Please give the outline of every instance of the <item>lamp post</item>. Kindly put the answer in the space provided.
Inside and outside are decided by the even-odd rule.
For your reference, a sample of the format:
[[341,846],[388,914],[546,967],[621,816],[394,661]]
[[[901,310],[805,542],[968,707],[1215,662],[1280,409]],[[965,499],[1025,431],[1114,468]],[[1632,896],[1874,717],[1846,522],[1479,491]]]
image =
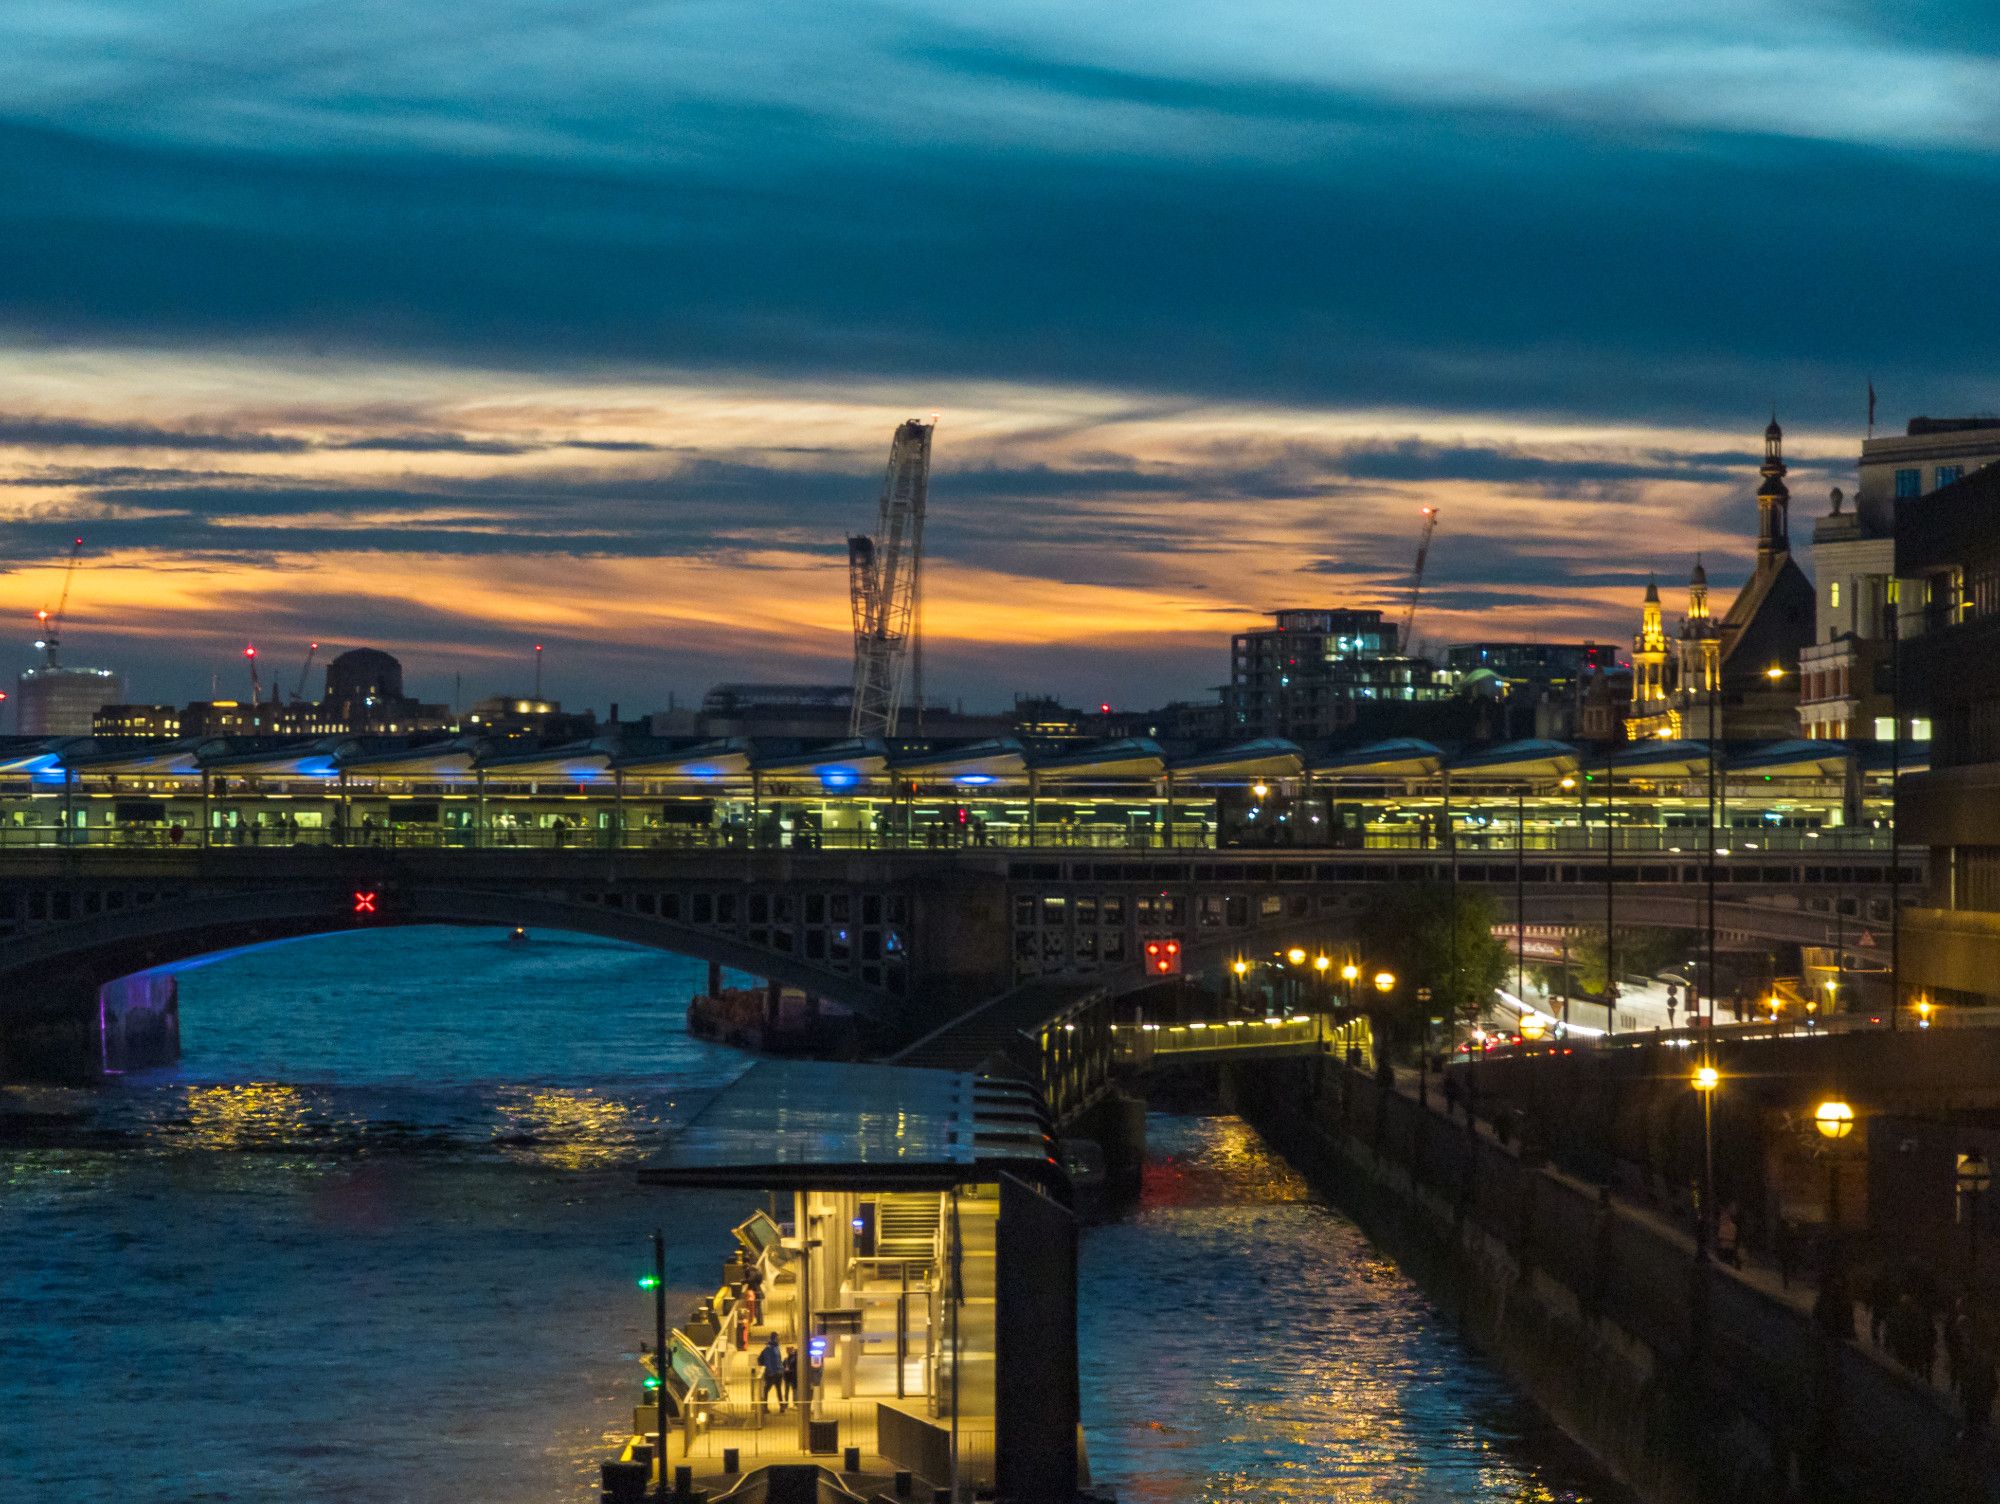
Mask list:
[[[1386,1020],[1386,1004],[1397,983],[1396,975],[1388,970],[1380,970],[1373,976],[1373,984],[1380,1000],[1375,1011],[1378,1019]],[[1376,1047],[1376,1052],[1379,1076],[1390,1068],[1388,1055],[1378,1040]],[[1386,1034],[1386,1028],[1376,1032]],[[1420,1073],[1420,1086],[1423,1079]]]
[[1967,1286],[1968,1294],[1976,1297],[1979,1243],[1979,1215],[1984,1196],[1991,1184],[1990,1166],[1983,1152],[1975,1148],[1957,1156],[1957,1213],[1967,1229],[1968,1241]]
[[653,1298],[655,1333],[655,1371],[647,1383],[653,1394],[658,1435],[655,1449],[657,1468],[656,1498],[666,1500],[668,1471],[666,1463],[668,1392],[667,1380],[668,1368],[664,1242],[663,1231],[656,1230],[651,1236],[653,1256],[653,1272],[639,1280],[640,1289],[650,1292]]
[[1845,1100],[1831,1098],[1820,1103],[1814,1114],[1815,1129],[1825,1142],[1827,1171],[1827,1261],[1829,1278],[1837,1274],[1840,1215],[1839,1181],[1839,1145],[1851,1135],[1854,1125],[1854,1111]]
[[1325,1013],[1329,1000],[1330,984],[1328,975],[1332,963],[1329,956],[1321,952],[1315,956],[1312,963],[1316,974],[1317,982],[1315,1005],[1315,1013]]
[[1695,1073],[1691,1084],[1701,1098],[1704,1148],[1701,1203],[1698,1221],[1698,1244],[1705,1252],[1713,1250],[1715,1225],[1714,1206],[1715,1199],[1712,1118],[1712,1104],[1714,1093],[1720,1082],[1719,1071],[1711,1064],[1703,1064]]

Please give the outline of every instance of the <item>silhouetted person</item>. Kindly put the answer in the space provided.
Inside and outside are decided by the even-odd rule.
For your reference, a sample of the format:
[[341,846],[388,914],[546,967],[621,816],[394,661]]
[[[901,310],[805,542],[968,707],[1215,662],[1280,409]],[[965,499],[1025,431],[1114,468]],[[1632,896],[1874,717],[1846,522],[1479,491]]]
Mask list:
[[758,1354],[757,1361],[762,1380],[761,1403],[767,1410],[774,1393],[778,1396],[780,1410],[788,1403],[787,1392],[789,1388],[786,1372],[786,1360],[780,1349],[776,1332],[771,1332]]

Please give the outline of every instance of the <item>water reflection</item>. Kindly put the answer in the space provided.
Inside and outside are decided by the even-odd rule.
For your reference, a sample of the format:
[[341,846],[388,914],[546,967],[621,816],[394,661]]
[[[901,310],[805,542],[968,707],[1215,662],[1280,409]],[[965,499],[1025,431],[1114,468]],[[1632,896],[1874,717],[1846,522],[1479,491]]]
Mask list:
[[494,1140],[512,1160],[563,1170],[604,1169],[637,1161],[642,1121],[656,1127],[658,1118],[642,1118],[632,1103],[577,1089],[539,1089],[499,1094],[493,1105],[500,1122]]
[[1085,1420],[1094,1470],[1130,1504],[1304,1500],[1472,1504],[1622,1500],[1551,1427],[1457,1339],[1407,1280],[1237,1119],[1152,1117],[1152,1150],[1142,1207],[1131,1219],[1088,1232],[1083,1245],[1081,1312]]
[[307,1135],[309,1110],[306,1094],[297,1087],[271,1082],[191,1088],[185,1094],[185,1117],[169,1126],[172,1136],[187,1148],[214,1151],[297,1146]]

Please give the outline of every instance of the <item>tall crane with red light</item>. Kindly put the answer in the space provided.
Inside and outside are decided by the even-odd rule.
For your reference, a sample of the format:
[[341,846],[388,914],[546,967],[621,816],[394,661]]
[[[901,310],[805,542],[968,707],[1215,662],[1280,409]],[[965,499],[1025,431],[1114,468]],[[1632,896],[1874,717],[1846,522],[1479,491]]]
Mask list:
[[311,642],[300,673],[293,698],[295,702],[303,701],[308,677],[320,645],[317,641]]
[[83,541],[80,537],[74,539],[65,567],[57,606],[53,614],[45,608],[37,613],[41,634],[36,644],[45,654],[45,667],[52,669],[59,667],[59,654],[62,626],[73,579],[79,560]]
[[1424,521],[1409,588],[1408,596],[1399,634],[1400,652],[1407,656],[1413,651],[1413,626],[1431,542],[1437,525],[1437,507],[1425,506],[1421,509]]
[[246,645],[244,656],[248,665],[252,690],[251,705],[254,710],[261,702],[261,685],[257,662],[257,651],[253,645]]
[[850,736],[895,736],[899,717],[914,679],[918,718],[921,724],[921,590],[922,542],[932,441],[936,417],[928,421],[908,420],[896,429],[883,487],[876,534],[849,537],[850,591],[854,632],[854,661]]

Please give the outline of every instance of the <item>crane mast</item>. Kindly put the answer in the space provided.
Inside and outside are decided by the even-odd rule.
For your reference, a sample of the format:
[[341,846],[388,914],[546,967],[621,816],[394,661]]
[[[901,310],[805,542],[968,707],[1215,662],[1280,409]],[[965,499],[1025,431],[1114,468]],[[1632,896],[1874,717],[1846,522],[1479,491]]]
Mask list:
[[303,701],[308,676],[320,645],[317,641],[311,643],[299,675],[296,689],[293,697],[294,701]]
[[59,667],[59,655],[62,626],[73,579],[79,561],[83,539],[75,538],[65,566],[57,607],[53,613],[45,609],[37,613],[42,635],[37,644],[45,652],[45,667],[52,669]]
[[1406,656],[1413,652],[1413,626],[1429,550],[1437,524],[1437,508],[1425,505],[1422,509],[1424,522],[1410,582],[1409,592],[1399,634],[1400,650]]
[[899,717],[910,690],[913,661],[920,650],[920,591],[923,529],[934,421],[909,420],[896,429],[883,487],[876,534],[849,537],[849,572],[854,631],[854,662],[850,736],[895,736]]

